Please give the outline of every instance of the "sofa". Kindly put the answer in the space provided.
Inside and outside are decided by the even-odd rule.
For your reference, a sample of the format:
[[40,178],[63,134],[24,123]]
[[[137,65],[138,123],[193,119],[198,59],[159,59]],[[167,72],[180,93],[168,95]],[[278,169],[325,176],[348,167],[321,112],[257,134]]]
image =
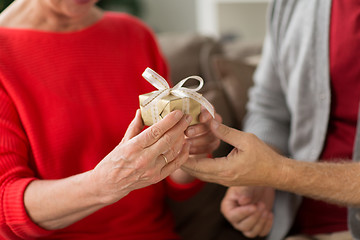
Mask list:
[[[205,83],[203,88],[200,91],[214,106],[216,110],[222,117],[225,124],[238,129],[242,129],[242,121],[246,112],[246,103],[248,99],[247,91],[253,84],[252,77],[259,60],[261,52],[262,43],[246,43],[239,40],[221,40],[209,37],[193,34],[162,33],[157,35],[160,47],[170,67],[170,78],[173,84],[191,75],[197,75],[202,77]],[[220,203],[226,191],[226,187],[211,183],[206,183],[203,189],[192,198],[184,202],[167,201],[174,214],[176,223],[176,231],[181,235],[184,240],[217,240],[246,239],[240,232],[235,230],[226,220],[222,215],[220,211]],[[232,147],[222,142],[220,146],[213,154],[215,156],[225,156],[231,151]]]

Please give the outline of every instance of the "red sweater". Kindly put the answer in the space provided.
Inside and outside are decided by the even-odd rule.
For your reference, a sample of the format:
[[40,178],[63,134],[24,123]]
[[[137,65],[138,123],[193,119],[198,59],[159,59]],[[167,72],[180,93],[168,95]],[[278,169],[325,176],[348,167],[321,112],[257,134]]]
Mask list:
[[152,33],[139,20],[124,14],[106,13],[100,21],[84,30],[68,33],[53,33],[31,30],[21,30],[0,28],[0,198],[0,239],[30,239],[34,238],[59,239],[113,239],[140,240],[178,239],[173,230],[172,217],[164,202],[169,192],[182,198],[189,196],[199,189],[200,185],[198,181],[187,185],[178,185],[168,180],[133,192],[116,203],[102,209],[80,221],[64,229],[55,231],[47,231],[34,224],[28,216],[24,208],[23,194],[26,187],[33,179],[60,179],[92,169],[120,142],[127,127],[139,106],[138,95],[155,89],[140,76],[146,67],[150,67],[165,77],[167,73],[166,66],[157,46]]

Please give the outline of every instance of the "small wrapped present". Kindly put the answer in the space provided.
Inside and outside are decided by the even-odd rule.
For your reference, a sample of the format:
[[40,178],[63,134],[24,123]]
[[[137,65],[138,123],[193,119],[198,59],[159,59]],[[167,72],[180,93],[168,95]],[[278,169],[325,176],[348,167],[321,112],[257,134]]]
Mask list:
[[[198,118],[200,113],[201,105],[203,105],[210,113],[214,118],[214,107],[200,94],[196,92],[203,87],[203,79],[198,76],[192,76],[182,80],[171,89],[166,80],[150,68],[147,68],[144,72],[142,76],[155,87],[159,90],[145,94],[139,95],[141,113],[143,121],[146,126],[150,126],[159,121],[172,111],[176,110],[180,110],[187,114],[191,115],[193,118],[190,126],[199,122]],[[200,84],[197,88],[190,88],[182,87],[188,79],[193,79],[198,80]]]

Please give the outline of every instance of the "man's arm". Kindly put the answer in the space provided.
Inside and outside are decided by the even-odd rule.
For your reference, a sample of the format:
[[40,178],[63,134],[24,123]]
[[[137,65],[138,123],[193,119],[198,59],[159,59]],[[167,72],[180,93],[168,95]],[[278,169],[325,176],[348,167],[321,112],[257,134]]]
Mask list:
[[292,159],[282,159],[282,167],[277,169],[273,176],[279,175],[278,179],[275,177],[270,180],[272,186],[278,189],[295,193],[301,195],[307,196],[312,198],[319,199],[341,205],[353,205],[360,206],[360,164],[356,162],[341,162],[335,163],[315,162],[310,162],[296,161]]
[[298,161],[281,156],[258,138],[252,134],[239,131],[213,121],[211,127],[216,136],[235,147],[231,153],[226,157],[213,159],[190,159],[184,164],[182,168],[191,174],[205,181],[214,182],[228,186],[240,186],[244,185],[255,186],[266,186],[338,204],[360,206],[360,167],[359,163],[351,162],[329,163],[318,162],[314,163]]

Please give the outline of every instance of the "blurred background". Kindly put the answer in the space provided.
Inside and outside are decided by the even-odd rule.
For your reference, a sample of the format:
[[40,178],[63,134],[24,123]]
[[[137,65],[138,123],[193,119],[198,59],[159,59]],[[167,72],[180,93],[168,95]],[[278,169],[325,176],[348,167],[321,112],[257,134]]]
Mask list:
[[[267,5],[269,0],[100,0],[99,5],[105,9],[116,11],[124,11],[139,17],[152,27],[154,31],[158,33],[167,32],[189,33],[190,32],[225,38],[240,38],[245,41],[262,41],[265,33],[265,18]],[[11,0],[0,0],[0,12],[13,1]]]

